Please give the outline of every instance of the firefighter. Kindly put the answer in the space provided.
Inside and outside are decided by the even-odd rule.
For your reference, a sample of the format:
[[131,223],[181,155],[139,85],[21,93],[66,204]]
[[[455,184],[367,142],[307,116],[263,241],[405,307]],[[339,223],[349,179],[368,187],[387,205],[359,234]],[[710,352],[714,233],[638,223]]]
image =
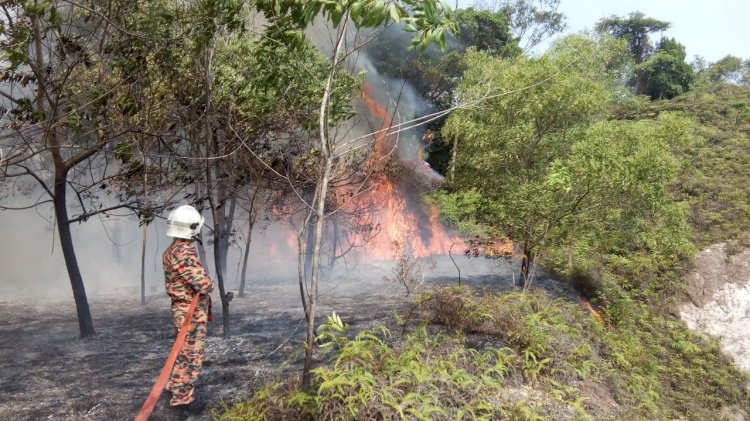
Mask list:
[[185,341],[179,352],[166,387],[172,394],[170,406],[176,408],[186,408],[195,400],[194,391],[194,384],[199,374],[204,358],[204,346],[207,323],[210,319],[211,301],[209,294],[213,289],[214,283],[200,262],[194,242],[204,223],[204,219],[194,207],[187,205],[183,205],[173,210],[168,216],[166,235],[175,238],[163,255],[163,267],[165,275],[165,289],[171,300],[171,307],[175,328],[179,330],[187,314],[189,306],[196,292],[201,293]]

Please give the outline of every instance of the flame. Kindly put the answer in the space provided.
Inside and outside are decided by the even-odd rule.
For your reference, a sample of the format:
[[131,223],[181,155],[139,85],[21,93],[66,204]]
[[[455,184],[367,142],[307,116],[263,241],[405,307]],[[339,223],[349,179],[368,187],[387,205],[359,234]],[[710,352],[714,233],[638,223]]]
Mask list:
[[[413,257],[419,258],[448,253],[454,245],[459,251],[465,246],[464,241],[457,236],[449,233],[439,219],[439,211],[435,205],[423,203],[417,190],[403,180],[393,179],[386,174],[385,165],[393,154],[397,139],[390,134],[393,119],[386,107],[374,98],[372,88],[369,84],[364,84],[361,100],[369,112],[370,122],[375,123],[374,146],[366,168],[374,174],[364,192],[355,187],[340,187],[331,192],[333,202],[347,214],[346,223],[338,226],[338,235],[346,239],[337,243],[337,255],[351,246],[370,260],[392,260],[406,248]],[[400,163],[412,170],[416,177],[431,183],[443,178],[430,168],[428,164],[419,158],[412,162]],[[297,252],[297,233],[291,230],[283,240],[267,249],[273,260],[278,253]]]
[[394,146],[387,144],[388,135],[391,130],[392,122],[392,117],[387,108],[374,98],[371,85],[366,82],[363,87],[361,100],[369,111],[374,120],[378,120],[378,129],[376,129],[374,143],[374,156],[379,157],[384,157],[387,153],[386,146]]
[[581,297],[580,301],[581,305],[589,311],[596,321],[603,325],[605,324],[604,320],[600,313],[595,309],[593,307],[591,303],[587,300]]
[[410,198],[407,192],[395,182],[383,177],[374,189],[360,195],[351,202],[351,208],[367,209],[364,213],[360,214],[355,224],[360,227],[366,227],[360,238],[368,257],[377,260],[391,260],[399,250],[396,244],[407,244],[414,257],[426,257],[438,254],[447,254],[454,244],[463,245],[463,241],[455,235],[451,235],[440,222],[438,208],[429,205],[426,212],[418,207],[423,205]]
[[[395,244],[407,244],[415,257],[425,257],[438,254],[447,254],[454,244],[464,245],[463,241],[455,235],[450,234],[440,221],[439,211],[435,205],[425,205],[420,199],[418,193],[406,187],[403,182],[391,178],[379,171],[373,189],[358,195],[350,203],[349,209],[368,209],[356,222],[359,226],[369,228],[362,237],[368,257],[378,260],[391,260],[400,249]],[[362,102],[369,111],[371,119],[379,125],[375,133],[374,146],[369,165],[373,168],[381,166],[395,146],[395,140],[389,134],[393,118],[386,108],[374,98],[372,88],[369,84],[365,84],[362,93]],[[431,180],[439,177],[421,158],[421,153],[416,162],[411,163],[416,174]]]
[[511,238],[496,238],[487,240],[477,237],[468,241],[468,247],[464,253],[467,257],[476,257],[483,256],[491,258],[508,258],[519,255],[514,242]]

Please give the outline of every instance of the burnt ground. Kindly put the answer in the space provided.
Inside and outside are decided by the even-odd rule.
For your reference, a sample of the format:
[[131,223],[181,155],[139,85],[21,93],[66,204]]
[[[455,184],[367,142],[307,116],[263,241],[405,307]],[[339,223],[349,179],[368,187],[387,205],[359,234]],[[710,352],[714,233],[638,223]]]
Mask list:
[[[163,365],[174,338],[167,295],[149,296],[144,306],[137,297],[88,297],[97,334],[92,339],[80,340],[74,304],[70,301],[49,305],[0,301],[0,419],[9,420],[132,420],[142,405]],[[217,307],[214,311],[218,316],[209,326],[204,367],[197,385],[197,394],[206,405],[205,410],[187,419],[196,420],[211,420],[211,411],[246,398],[266,382],[285,379],[301,372],[305,326],[300,303],[298,286],[293,279],[256,282],[248,286],[245,298],[236,298],[231,304],[232,335],[230,339],[222,339],[221,309]],[[402,312],[410,302],[402,286],[381,279],[387,269],[380,267],[381,274],[371,271],[340,275],[320,287],[320,307],[318,313],[322,318],[334,309],[354,331],[391,323],[396,312]],[[464,283],[495,289],[510,288],[512,275],[507,263],[498,265],[476,260],[461,269]],[[449,262],[441,262],[431,273],[443,273],[428,279],[427,283],[457,283],[456,273]],[[151,420],[180,419],[167,406],[168,393],[164,393],[151,416]],[[543,278],[536,284],[556,295],[574,295],[564,284]]]

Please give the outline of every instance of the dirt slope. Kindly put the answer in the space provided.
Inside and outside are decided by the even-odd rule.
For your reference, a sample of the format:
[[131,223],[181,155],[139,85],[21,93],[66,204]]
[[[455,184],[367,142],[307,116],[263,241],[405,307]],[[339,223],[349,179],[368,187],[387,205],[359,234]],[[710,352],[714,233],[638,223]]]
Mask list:
[[718,337],[725,351],[734,357],[738,365],[750,373],[750,249],[744,249],[731,255],[727,254],[727,245],[722,243],[711,246],[700,252],[696,259],[695,266],[687,278],[688,286],[686,293],[689,299],[680,310],[681,316],[692,329]]

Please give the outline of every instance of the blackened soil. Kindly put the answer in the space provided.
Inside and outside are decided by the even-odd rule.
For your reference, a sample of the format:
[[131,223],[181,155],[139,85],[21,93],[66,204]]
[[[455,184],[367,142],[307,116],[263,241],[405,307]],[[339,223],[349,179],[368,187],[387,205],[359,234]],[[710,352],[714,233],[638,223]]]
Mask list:
[[[167,296],[150,296],[142,306],[138,297],[89,297],[96,335],[86,340],[80,339],[74,303],[68,301],[44,306],[31,303],[0,302],[0,420],[132,420],[138,412],[160,372],[174,339]],[[205,408],[190,415],[180,414],[167,407],[168,393],[163,393],[150,420],[182,419],[201,420],[211,419],[211,413],[249,396],[268,381],[283,381],[301,371],[305,327],[298,286],[293,280],[278,280],[251,285],[243,298],[236,297],[231,303],[231,338],[222,338],[221,309],[217,306],[213,312],[219,315],[209,326],[204,367],[198,382],[196,394]],[[390,323],[397,312],[402,312],[413,296],[406,298],[402,286],[383,281],[381,276],[349,275],[321,286],[319,315],[323,317],[334,310],[356,331]],[[481,285],[508,286],[508,276],[467,274],[464,270],[464,282]],[[456,282],[454,275],[434,278],[433,282]]]

